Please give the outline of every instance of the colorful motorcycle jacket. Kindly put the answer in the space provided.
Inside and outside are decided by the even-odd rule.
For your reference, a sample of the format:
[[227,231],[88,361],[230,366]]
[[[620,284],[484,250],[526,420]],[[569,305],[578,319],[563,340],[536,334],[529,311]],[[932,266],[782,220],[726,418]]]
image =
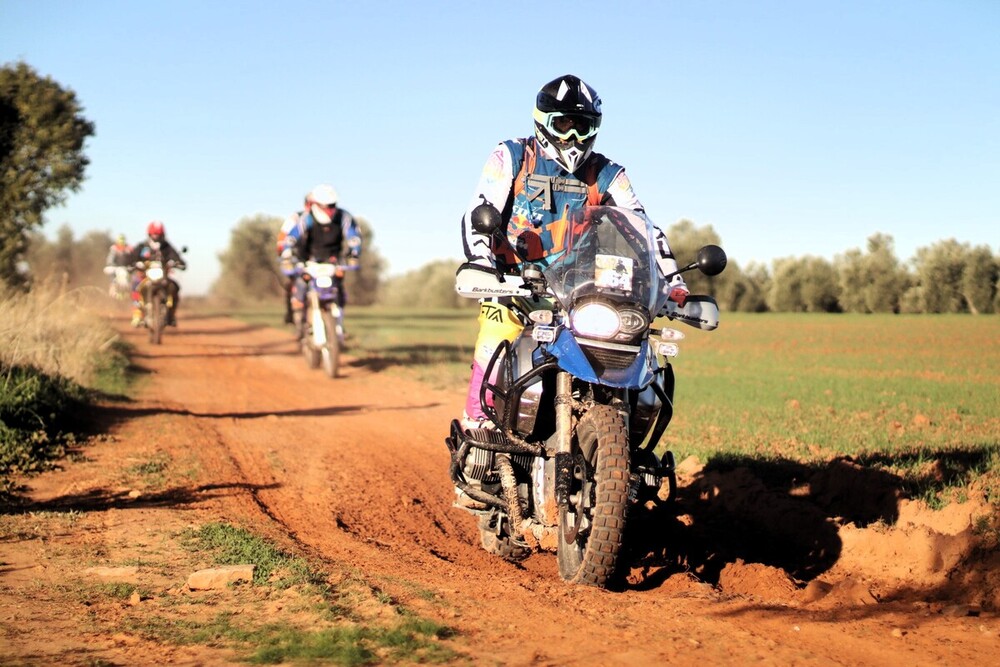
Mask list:
[[[520,263],[527,262],[547,264],[565,253],[567,214],[585,206],[609,205],[622,207],[644,213],[644,209],[634,192],[623,167],[594,152],[575,174],[569,174],[558,163],[542,154],[534,138],[503,141],[491,154],[483,170],[473,199],[462,221],[464,250],[469,263],[496,268],[505,273],[517,273]],[[473,208],[486,201],[498,208],[507,222],[506,243],[498,243],[473,230],[468,222]],[[658,262],[666,275],[678,269],[665,236],[657,229]]]

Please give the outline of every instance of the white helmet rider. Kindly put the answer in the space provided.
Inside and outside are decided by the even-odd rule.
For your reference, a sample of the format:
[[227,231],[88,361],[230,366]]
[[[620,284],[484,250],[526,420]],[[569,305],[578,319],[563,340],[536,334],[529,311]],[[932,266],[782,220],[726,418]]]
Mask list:
[[329,224],[332,220],[338,198],[335,189],[330,185],[324,183],[313,188],[307,197],[309,203],[309,211],[312,215],[315,221],[320,224]]
[[595,90],[574,75],[565,75],[545,84],[537,95],[533,116],[535,123],[535,136],[545,155],[559,164],[568,172],[573,173],[586,161],[590,154],[600,127],[602,115],[600,98]]

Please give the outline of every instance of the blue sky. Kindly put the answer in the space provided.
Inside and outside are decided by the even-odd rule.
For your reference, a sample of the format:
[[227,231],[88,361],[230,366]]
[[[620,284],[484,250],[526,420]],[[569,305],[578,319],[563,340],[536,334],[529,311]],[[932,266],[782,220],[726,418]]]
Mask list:
[[1000,248],[1000,0],[827,0],[548,2],[406,1],[0,0],[0,64],[21,60],[75,92],[96,129],[85,150],[91,161],[82,190],[46,216],[48,235],[67,222],[79,235],[96,228],[138,239],[150,219],[164,220],[170,240],[191,250],[183,286],[191,293],[205,292],[218,274],[218,258],[239,219],[260,213],[282,217],[298,208],[306,191],[321,181],[335,185],[345,208],[373,224],[376,247],[397,275],[436,259],[461,257],[459,222],[486,158],[498,140],[530,134],[533,97],[542,83],[573,72],[592,85],[604,99],[604,120],[596,149],[624,165],[651,218],[665,229],[682,217],[717,230],[731,258],[741,265],[810,254],[831,259],[879,232],[892,235],[901,261],[945,238]]

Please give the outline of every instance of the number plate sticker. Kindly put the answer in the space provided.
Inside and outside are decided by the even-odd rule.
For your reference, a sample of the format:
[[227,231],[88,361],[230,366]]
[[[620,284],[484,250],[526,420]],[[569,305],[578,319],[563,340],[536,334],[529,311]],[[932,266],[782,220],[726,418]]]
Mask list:
[[632,292],[634,267],[634,262],[632,258],[598,254],[594,257],[596,261],[595,276],[595,286],[599,288],[606,288],[618,290],[628,293]]

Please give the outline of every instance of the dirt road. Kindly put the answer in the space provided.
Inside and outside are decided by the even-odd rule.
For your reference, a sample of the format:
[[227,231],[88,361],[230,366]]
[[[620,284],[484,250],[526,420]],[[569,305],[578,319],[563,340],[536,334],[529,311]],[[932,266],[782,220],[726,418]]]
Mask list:
[[[167,646],[113,628],[121,614],[104,605],[86,605],[58,593],[94,564],[137,563],[137,577],[162,554],[166,532],[210,520],[239,523],[337,571],[358,571],[398,602],[457,631],[447,642],[471,664],[533,665],[790,664],[979,665],[1000,656],[996,556],[979,551],[974,523],[987,508],[974,502],[937,513],[897,499],[876,477],[837,461],[794,488],[777,488],[746,469],[706,473],[694,462],[686,461],[679,507],[633,525],[642,536],[630,553],[631,574],[623,590],[612,592],[566,586],[558,577],[554,554],[535,554],[520,566],[503,562],[479,549],[474,517],[452,506],[444,435],[463,398],[374,369],[349,357],[336,382],[307,369],[286,333],[221,318],[187,319],[154,348],[136,331],[121,329],[138,350],[135,363],[147,373],[136,402],[106,404],[97,415],[112,436],[86,448],[84,460],[27,481],[28,506],[8,515],[0,547],[0,661],[15,663],[140,664],[228,664],[234,655],[215,647]],[[172,474],[159,488],[141,489],[123,473],[149,460],[169,461]],[[42,535],[24,522],[58,512],[78,515],[72,526]],[[182,595],[161,564],[144,581],[154,598]],[[892,519],[857,527],[847,520],[861,512]],[[844,509],[848,500],[866,506]],[[226,605],[225,592],[213,604]]]

